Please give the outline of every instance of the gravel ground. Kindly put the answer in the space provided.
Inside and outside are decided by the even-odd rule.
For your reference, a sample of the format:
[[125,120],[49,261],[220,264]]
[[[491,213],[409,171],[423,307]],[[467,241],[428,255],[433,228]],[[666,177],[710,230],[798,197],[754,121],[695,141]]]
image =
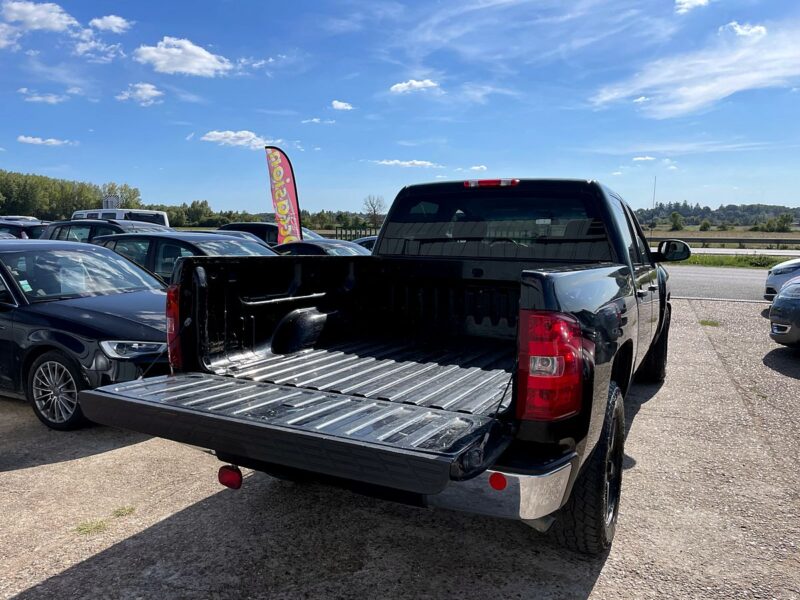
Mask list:
[[[594,559],[568,553],[522,524],[446,512],[433,512],[387,503],[320,486],[286,484],[257,473],[249,474],[241,491],[223,490],[216,483],[217,459],[193,448],[98,426],[69,435],[45,430],[22,401],[0,399],[0,597],[32,598],[102,597],[107,598],[348,597],[435,598],[800,598],[800,476],[798,470],[800,355],[770,342],[762,305],[691,301],[675,301],[668,381],[662,386],[636,387],[627,400],[628,433],[623,501],[616,541],[608,556]],[[699,326],[700,319],[717,321],[719,326]]]

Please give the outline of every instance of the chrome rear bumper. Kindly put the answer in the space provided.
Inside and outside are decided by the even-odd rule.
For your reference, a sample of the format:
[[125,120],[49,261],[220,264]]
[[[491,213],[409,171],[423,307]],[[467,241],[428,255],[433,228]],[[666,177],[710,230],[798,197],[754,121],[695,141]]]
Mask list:
[[[534,521],[547,516],[558,510],[563,505],[570,483],[573,463],[566,463],[548,472],[535,475],[529,475],[489,470],[474,478],[466,481],[452,482],[441,493],[424,497],[429,507],[449,509],[496,517],[526,521]],[[505,479],[505,488],[497,489],[490,484],[490,479],[494,473],[500,473]]]

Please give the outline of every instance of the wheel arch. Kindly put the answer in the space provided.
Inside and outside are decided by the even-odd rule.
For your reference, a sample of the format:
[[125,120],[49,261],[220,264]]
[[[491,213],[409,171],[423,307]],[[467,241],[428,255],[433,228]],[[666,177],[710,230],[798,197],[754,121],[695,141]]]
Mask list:
[[632,379],[633,371],[633,344],[631,340],[627,340],[619,349],[614,357],[610,379],[618,385],[621,390],[624,398],[626,396]]

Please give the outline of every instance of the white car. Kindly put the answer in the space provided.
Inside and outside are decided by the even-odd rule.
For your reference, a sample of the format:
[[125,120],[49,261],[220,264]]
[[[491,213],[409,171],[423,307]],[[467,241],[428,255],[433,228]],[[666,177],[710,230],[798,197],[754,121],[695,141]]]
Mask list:
[[796,258],[780,263],[769,270],[766,282],[764,297],[767,300],[772,301],[777,293],[786,282],[800,274],[800,258]]

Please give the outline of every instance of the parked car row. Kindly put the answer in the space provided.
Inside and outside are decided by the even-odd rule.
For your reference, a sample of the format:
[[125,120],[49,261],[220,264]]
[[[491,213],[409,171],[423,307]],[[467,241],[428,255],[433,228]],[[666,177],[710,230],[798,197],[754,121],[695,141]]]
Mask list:
[[212,231],[175,231],[163,224],[120,218],[104,218],[109,211],[97,211],[101,216],[75,214],[73,219],[49,223],[25,216],[0,217],[0,393],[27,397],[39,419],[51,428],[64,430],[81,426],[85,420],[77,400],[81,390],[168,372],[166,350],[165,284],[170,283],[174,266],[179,258],[193,256],[275,256],[279,254],[345,255],[370,254],[361,246],[350,242],[326,239],[306,229],[304,241],[277,245],[277,226],[269,223],[246,223],[248,231],[234,229],[238,224]]

